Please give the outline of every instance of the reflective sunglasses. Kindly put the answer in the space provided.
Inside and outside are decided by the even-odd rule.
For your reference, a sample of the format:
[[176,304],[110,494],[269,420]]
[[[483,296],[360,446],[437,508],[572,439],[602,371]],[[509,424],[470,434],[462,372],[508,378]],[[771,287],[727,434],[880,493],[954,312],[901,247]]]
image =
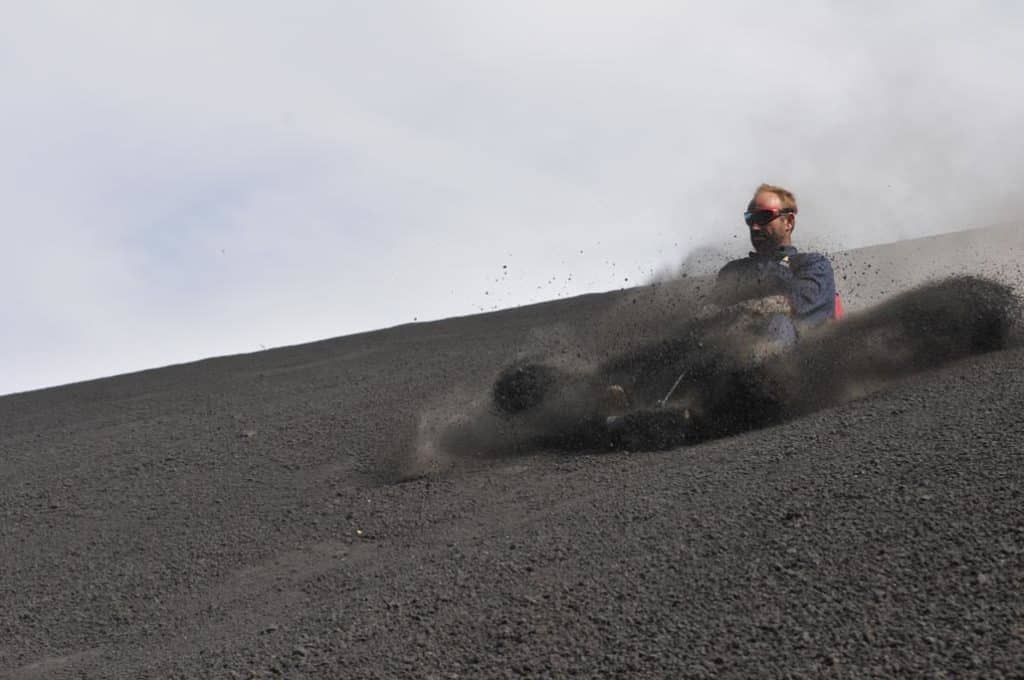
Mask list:
[[781,215],[795,213],[790,209],[773,210],[767,209],[747,211],[744,214],[744,220],[748,226],[765,226]]

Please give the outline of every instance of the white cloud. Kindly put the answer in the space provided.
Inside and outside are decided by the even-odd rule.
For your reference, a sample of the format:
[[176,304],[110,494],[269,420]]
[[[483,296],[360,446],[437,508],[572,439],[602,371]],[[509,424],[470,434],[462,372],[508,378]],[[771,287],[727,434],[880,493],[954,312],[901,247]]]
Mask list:
[[742,244],[737,217],[753,186],[764,179],[790,185],[801,198],[800,236],[812,243],[850,247],[996,222],[1011,218],[1023,148],[1015,129],[1024,105],[1012,71],[1024,58],[1018,39],[1022,13],[1015,3],[801,3],[769,8],[751,2],[698,3],[648,2],[577,2],[181,3],[33,3],[8,12],[0,58],[6,93],[0,117],[0,190],[6,244],[0,281],[11,299],[0,316],[5,364],[0,393],[208,356],[304,341],[398,323],[629,285],[704,243]]

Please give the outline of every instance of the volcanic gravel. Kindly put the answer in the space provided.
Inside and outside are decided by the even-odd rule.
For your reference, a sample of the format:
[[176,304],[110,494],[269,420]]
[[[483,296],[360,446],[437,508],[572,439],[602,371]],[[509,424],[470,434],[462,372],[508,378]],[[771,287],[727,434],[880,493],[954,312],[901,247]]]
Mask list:
[[1024,677],[1024,352],[995,352],[902,380],[873,395],[767,429],[672,451],[567,454],[550,451],[448,456],[424,446],[424,422],[459,416],[516,353],[583,353],[594,326],[616,313],[622,328],[648,326],[665,308],[636,302],[636,289],[394,329],[0,398],[0,677],[20,678],[772,677]]

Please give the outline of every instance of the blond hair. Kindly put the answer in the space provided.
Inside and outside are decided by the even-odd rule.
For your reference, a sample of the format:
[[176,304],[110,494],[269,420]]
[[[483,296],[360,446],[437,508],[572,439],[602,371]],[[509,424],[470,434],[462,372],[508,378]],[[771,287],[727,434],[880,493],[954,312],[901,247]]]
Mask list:
[[750,204],[752,205],[758,194],[764,192],[773,193],[779,197],[784,210],[788,210],[797,213],[797,204],[795,196],[792,192],[782,187],[765,183],[762,183],[756,190]]

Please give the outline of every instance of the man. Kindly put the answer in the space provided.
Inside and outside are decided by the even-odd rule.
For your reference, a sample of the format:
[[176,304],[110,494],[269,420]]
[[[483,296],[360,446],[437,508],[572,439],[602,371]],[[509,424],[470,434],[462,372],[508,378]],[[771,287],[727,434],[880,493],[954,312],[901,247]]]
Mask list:
[[800,253],[791,243],[798,210],[795,197],[790,191],[774,185],[762,184],[757,189],[744,215],[754,251],[744,258],[729,262],[719,272],[711,297],[712,302],[722,307],[755,300],[762,310],[773,312],[767,331],[768,336],[785,344],[793,344],[802,330],[815,326],[835,317],[838,308],[833,270],[829,260],[819,252]]
[[[754,251],[744,258],[729,262],[719,271],[711,296],[710,320],[725,307],[745,306],[767,318],[764,327],[757,333],[758,339],[740,352],[748,358],[762,361],[796,344],[801,332],[835,318],[838,305],[833,271],[829,260],[820,253],[800,253],[791,243],[798,208],[793,193],[775,185],[763,184],[757,188],[744,216]],[[620,415],[632,406],[633,399],[623,386],[614,384],[605,389],[601,407],[607,418],[606,424],[611,431],[624,427],[626,422]],[[698,380],[704,392],[714,392],[718,400],[742,402],[736,387],[727,382],[735,376],[733,372],[728,375],[710,375]],[[695,379],[690,368],[681,374],[668,393],[658,404],[663,407],[672,396],[685,403],[691,401],[685,394],[684,379]],[[657,362],[663,362],[672,354],[656,353]],[[710,351],[732,351],[712,346]],[[683,406],[689,420],[689,407]]]

